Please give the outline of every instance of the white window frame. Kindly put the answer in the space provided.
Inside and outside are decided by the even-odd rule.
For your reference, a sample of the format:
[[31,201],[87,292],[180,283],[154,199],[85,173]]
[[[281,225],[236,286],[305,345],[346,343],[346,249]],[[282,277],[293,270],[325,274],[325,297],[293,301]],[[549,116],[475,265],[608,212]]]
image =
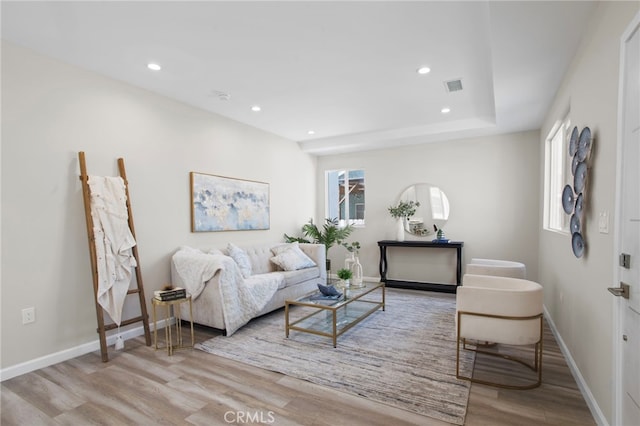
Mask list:
[[[364,174],[364,168],[343,168],[339,169],[325,170],[325,217],[330,218],[339,217],[334,213],[332,213],[332,207],[336,208],[339,210],[339,204],[335,206],[330,205],[334,202],[339,202],[339,200],[332,200],[329,190],[329,177],[331,173],[340,172],[344,172],[345,176],[344,189],[347,198],[349,195],[349,172],[362,170]],[[365,227],[365,218],[361,219],[351,219],[349,220],[339,219],[339,226],[342,227],[349,225],[356,227]],[[348,198],[345,202],[345,216],[347,219],[350,215],[350,204]],[[366,199],[364,203],[359,203],[365,205],[365,216],[366,214]]]
[[545,230],[570,235],[569,223],[571,218],[565,212],[562,206],[562,193],[565,185],[570,184],[572,185],[571,158],[569,154],[570,124],[570,120],[567,115],[564,119],[556,122],[549,133],[545,141],[545,174],[544,197],[544,214],[543,226]]

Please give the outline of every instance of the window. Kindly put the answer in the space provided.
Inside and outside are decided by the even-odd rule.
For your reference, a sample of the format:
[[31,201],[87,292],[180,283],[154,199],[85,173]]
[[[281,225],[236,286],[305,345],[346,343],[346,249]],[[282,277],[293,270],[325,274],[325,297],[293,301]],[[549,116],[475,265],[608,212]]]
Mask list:
[[337,171],[326,171],[326,218],[338,218],[339,222],[342,226],[349,224],[357,226],[364,226],[365,210],[365,191],[364,170],[339,170]]
[[549,230],[569,233],[569,217],[565,212],[562,205],[562,193],[565,185],[569,183],[571,176],[571,168],[568,143],[569,142],[570,122],[568,118],[556,123],[549,134],[545,142],[545,186],[544,209],[544,228]]

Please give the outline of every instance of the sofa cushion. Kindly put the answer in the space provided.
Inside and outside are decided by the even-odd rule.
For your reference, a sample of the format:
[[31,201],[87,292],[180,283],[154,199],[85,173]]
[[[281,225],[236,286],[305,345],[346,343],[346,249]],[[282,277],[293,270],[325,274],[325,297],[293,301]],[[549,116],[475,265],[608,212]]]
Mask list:
[[313,268],[300,269],[302,270],[288,271],[280,272],[284,278],[284,283],[283,287],[287,287],[291,285],[296,285],[302,282],[313,279],[319,277],[320,273],[318,267],[311,267]]
[[227,247],[228,252],[230,257],[235,261],[239,268],[243,277],[246,278],[251,277],[252,273],[251,263],[249,257],[245,251],[232,243],[229,243]]
[[269,260],[274,263],[286,271],[294,271],[309,268],[316,266],[315,262],[310,258],[296,245],[291,245],[291,246],[283,250]]

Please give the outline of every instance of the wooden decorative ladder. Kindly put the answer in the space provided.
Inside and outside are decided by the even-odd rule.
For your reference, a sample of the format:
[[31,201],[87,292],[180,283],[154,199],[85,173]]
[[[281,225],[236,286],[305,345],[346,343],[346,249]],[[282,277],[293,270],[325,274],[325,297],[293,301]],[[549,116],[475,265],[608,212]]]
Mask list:
[[[104,310],[97,300],[98,295],[99,281],[95,242],[95,236],[93,231],[94,225],[91,213],[91,197],[86,168],[85,156],[85,152],[79,152],[80,176],[82,187],[89,246],[94,293],[94,299],[96,311],[102,361],[107,363],[108,359],[108,352],[106,336],[106,331],[118,328],[116,323],[105,324],[104,317]],[[135,268],[136,288],[128,289],[127,296],[137,294],[139,301],[141,314],[139,316],[121,321],[120,326],[125,326],[139,322],[143,323],[145,338],[147,347],[151,345],[151,336],[145,296],[144,293],[140,262],[138,254],[138,248],[137,244],[132,248],[132,252],[137,264]],[[120,176],[124,181],[126,196],[126,203],[128,215],[128,222],[131,233],[135,240],[135,232],[124,162],[123,158],[118,158],[118,165]]]

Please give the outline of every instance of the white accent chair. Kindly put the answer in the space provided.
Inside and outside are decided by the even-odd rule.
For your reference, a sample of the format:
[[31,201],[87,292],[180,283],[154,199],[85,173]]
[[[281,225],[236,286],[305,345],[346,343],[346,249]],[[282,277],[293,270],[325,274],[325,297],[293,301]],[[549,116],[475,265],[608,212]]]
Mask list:
[[[456,315],[457,338],[456,369],[456,378],[483,384],[511,389],[533,389],[541,384],[543,338],[543,293],[542,286],[535,282],[516,278],[481,275],[464,274],[463,285],[457,288]],[[537,382],[525,385],[511,385],[498,383],[462,376],[460,372],[460,348],[496,356],[521,363],[537,373]],[[481,342],[486,341],[507,345],[533,345],[534,351],[533,362],[492,351],[485,351],[481,346],[470,342]]]
[[486,275],[508,277],[526,279],[526,268],[523,263],[512,261],[488,259],[477,258],[473,258],[470,263],[466,265],[466,274],[479,275]]

